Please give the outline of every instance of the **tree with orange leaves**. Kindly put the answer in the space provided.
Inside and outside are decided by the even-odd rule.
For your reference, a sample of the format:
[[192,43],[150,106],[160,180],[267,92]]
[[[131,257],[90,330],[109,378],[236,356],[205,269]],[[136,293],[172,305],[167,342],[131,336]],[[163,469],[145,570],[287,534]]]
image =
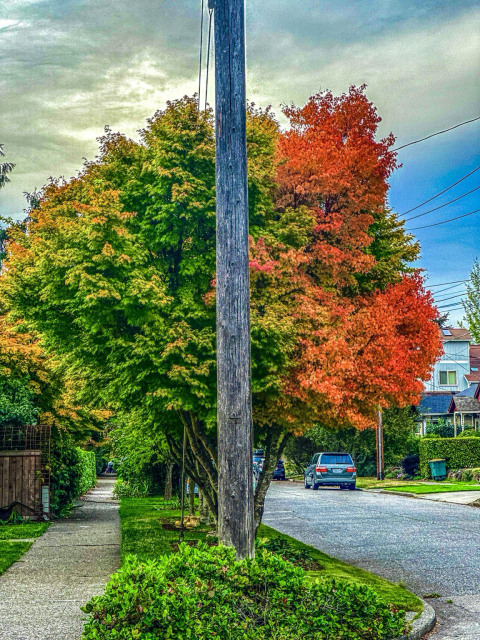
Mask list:
[[[203,492],[213,513],[216,509],[215,302],[214,138],[210,112],[199,113],[195,99],[183,98],[155,115],[143,132],[141,145],[109,131],[102,141],[101,155],[70,183],[48,186],[28,225],[28,234],[18,235],[10,247],[1,289],[12,318],[22,318],[40,335],[45,349],[58,360],[67,377],[75,371],[88,383],[79,388],[83,399],[127,414],[132,410],[149,430],[164,432],[174,456],[180,458],[182,429],[188,433],[187,471]],[[338,99],[327,93],[312,97],[305,107],[285,109],[293,126],[281,134],[271,112],[250,108],[247,120],[249,166],[252,375],[253,411],[257,440],[266,449],[266,462],[255,495],[256,522],[260,522],[265,494],[275,464],[290,434],[300,433],[313,425],[371,427],[376,407],[415,401],[419,393],[419,379],[427,378],[439,347],[432,302],[422,288],[421,278],[408,267],[418,248],[386,207],[387,179],[395,167],[392,136],[378,143],[375,138],[378,116],[362,90],[353,88]]]

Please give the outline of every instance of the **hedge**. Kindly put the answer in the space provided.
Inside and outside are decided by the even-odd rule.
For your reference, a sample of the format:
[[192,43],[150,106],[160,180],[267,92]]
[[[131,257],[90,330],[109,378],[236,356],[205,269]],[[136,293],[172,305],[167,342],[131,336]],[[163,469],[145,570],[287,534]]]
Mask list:
[[480,466],[480,438],[470,437],[463,437],[461,438],[425,438],[421,440],[419,444],[420,466],[420,472],[423,477],[430,477],[430,468],[428,462],[433,459],[445,459],[446,463],[447,469],[453,469],[472,468]]
[[95,453],[92,451],[87,451],[80,448],[77,448],[79,455],[79,467],[80,473],[78,483],[77,495],[74,497],[79,497],[95,486],[97,481]]
[[95,460],[95,453],[84,450],[77,446],[67,437],[60,440],[56,440],[52,443],[51,460],[51,473],[52,477],[51,494],[51,510],[57,516],[62,514],[63,510],[69,506],[73,500],[92,488],[96,483]]

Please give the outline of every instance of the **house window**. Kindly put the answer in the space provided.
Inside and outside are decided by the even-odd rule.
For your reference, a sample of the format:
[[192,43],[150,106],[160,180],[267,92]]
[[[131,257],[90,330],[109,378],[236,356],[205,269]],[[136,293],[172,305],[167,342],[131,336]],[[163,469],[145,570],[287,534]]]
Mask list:
[[457,386],[457,373],[454,369],[453,371],[439,371],[439,384],[442,385]]

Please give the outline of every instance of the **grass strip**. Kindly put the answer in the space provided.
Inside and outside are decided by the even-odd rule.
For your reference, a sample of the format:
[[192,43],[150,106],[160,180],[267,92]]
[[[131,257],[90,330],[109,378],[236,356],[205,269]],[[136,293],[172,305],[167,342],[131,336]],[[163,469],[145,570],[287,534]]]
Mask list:
[[[181,511],[169,511],[157,510],[163,502],[162,498],[150,497],[152,498],[122,498],[120,502],[121,534],[121,549],[122,559],[129,554],[135,554],[140,562],[156,558],[160,555],[173,553],[172,545],[178,542],[179,532],[162,529],[162,521],[179,519]],[[394,584],[380,577],[331,557],[318,550],[265,525],[261,525],[258,536],[268,538],[279,537],[287,540],[296,547],[307,549],[323,569],[306,572],[310,579],[329,576],[369,586],[376,591],[382,601],[409,611],[421,612],[423,608],[422,602],[400,584]],[[185,531],[184,540],[206,540],[208,531],[213,528],[209,526],[202,526],[194,529]]]
[[0,526],[0,540],[10,540],[30,538],[35,538],[41,536],[46,530],[50,526],[50,522],[25,522],[18,524],[8,524]]
[[4,572],[28,550],[33,543],[33,542],[0,541],[0,575]]
[[451,484],[426,485],[428,484],[420,485],[409,485],[401,487],[391,487],[387,489],[390,491],[395,491],[416,494],[429,494],[453,492],[466,491],[480,491],[480,484],[474,485],[457,483],[453,485]]

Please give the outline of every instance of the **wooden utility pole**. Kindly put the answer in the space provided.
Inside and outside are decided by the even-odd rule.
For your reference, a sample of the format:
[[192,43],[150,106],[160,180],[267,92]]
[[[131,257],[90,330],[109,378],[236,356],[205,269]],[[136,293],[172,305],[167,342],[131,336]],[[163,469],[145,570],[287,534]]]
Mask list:
[[378,412],[378,421],[376,431],[376,451],[377,473],[377,480],[384,480],[385,476],[384,470],[383,431],[382,411],[380,406]]
[[249,280],[246,124],[245,35],[244,0],[214,0],[215,36],[216,157],[216,202],[217,230],[216,247],[217,355],[218,449],[219,453],[218,518],[219,539],[223,544],[235,547],[238,560],[254,555],[252,431]]

